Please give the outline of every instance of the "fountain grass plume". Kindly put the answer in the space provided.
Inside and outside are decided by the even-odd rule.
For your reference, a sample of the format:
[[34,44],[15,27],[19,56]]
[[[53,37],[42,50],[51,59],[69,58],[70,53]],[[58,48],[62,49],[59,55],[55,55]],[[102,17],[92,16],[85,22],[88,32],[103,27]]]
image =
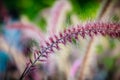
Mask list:
[[[79,40],[79,37],[78,36],[82,37],[83,39],[88,36],[92,38],[93,37],[99,35],[104,36],[108,36],[112,38],[120,38],[120,23],[107,22],[103,22],[97,21],[99,22],[91,22],[87,23],[84,25],[79,25],[68,28],[70,29],[65,29],[64,31],[59,33],[59,35],[54,35],[54,36],[49,38],[49,39],[45,41],[45,45],[41,45],[40,48],[40,50],[36,50],[34,53],[34,58],[35,58],[33,62],[30,59],[30,61],[22,75],[20,79],[21,80],[28,74],[37,61],[47,61],[45,60],[47,59],[49,54],[51,53],[55,53],[54,52],[55,49],[60,50],[59,44],[67,45],[66,44],[68,43],[66,42],[72,43],[72,39],[74,38],[75,40]],[[47,58],[45,59],[43,58]]]

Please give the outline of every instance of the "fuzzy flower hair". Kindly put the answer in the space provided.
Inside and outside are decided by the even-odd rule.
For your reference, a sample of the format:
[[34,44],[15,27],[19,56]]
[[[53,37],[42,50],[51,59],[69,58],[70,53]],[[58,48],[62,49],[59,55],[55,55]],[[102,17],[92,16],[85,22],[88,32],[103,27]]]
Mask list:
[[[59,44],[64,44],[64,45],[68,42],[70,42],[71,43],[73,38],[77,40],[79,39],[78,36],[82,36],[80,37],[85,38],[87,36],[92,37],[97,35],[108,36],[112,37],[113,38],[119,38],[120,36],[120,24],[118,23],[113,23],[105,22],[107,23],[103,22],[89,22],[91,23],[87,23],[84,25],[78,25],[74,27],[67,29],[64,30],[64,32],[60,32],[59,35],[54,35],[54,37],[50,37],[49,40],[45,41],[45,45],[41,45],[41,49],[40,50],[35,52],[36,55],[36,52],[38,56],[41,55],[43,55],[41,56],[47,58],[49,53],[53,53],[54,51],[54,49],[60,50]],[[41,59],[40,61],[42,61]]]
[[59,33],[59,35],[53,35],[55,36],[48,38],[50,39],[45,41],[45,45],[41,45],[40,48],[40,50],[35,50],[34,55],[34,61],[33,61],[30,59],[27,64],[26,68],[21,77],[20,80],[22,80],[22,78],[26,76],[30,71],[35,69],[35,66],[34,66],[37,61],[41,61],[43,62],[47,60],[48,56],[50,53],[54,53],[54,51],[55,49],[60,50],[59,44],[64,44],[65,46],[67,42],[73,43],[72,42],[73,37],[74,39],[79,40],[78,36],[82,37],[83,39],[87,36],[91,37],[92,38],[94,36],[100,35],[105,36],[109,36],[113,38],[119,38],[120,36],[120,23],[116,23],[102,22],[89,22],[91,23],[87,23],[84,25],[78,25],[74,27],[68,28],[70,29],[65,29],[64,31]]

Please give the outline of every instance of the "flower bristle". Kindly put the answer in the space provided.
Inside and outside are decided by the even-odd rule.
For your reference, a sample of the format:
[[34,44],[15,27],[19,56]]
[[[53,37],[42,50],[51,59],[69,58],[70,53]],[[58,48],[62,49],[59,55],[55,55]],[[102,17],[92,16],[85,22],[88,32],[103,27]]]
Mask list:
[[106,36],[106,35],[111,37],[114,38],[119,38],[120,36],[120,24],[118,23],[112,23],[106,22],[108,23],[98,22],[89,22],[91,23],[86,23],[84,26],[78,25],[74,27],[67,29],[64,30],[63,33],[61,31],[58,36],[56,35],[55,34],[53,39],[53,37],[50,37],[48,41],[45,41],[46,45],[46,47],[42,47],[41,50],[41,54],[47,53],[46,54],[55,52],[54,51],[54,49],[60,50],[59,44],[64,44],[64,45],[68,42],[72,43],[72,39],[75,38],[73,39],[79,40],[78,37],[79,36],[80,36],[84,39],[87,35],[88,36],[92,38],[94,36],[99,35]]

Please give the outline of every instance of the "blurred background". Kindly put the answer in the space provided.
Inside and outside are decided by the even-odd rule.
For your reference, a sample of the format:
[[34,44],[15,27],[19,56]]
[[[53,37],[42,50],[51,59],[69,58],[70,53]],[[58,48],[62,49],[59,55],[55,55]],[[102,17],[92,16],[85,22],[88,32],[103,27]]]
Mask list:
[[[116,22],[120,23],[120,0],[0,0],[0,80],[18,80],[20,76],[24,70],[27,62],[29,58],[34,61],[34,50],[38,49],[39,51],[39,46],[44,43],[45,40],[48,40],[48,37],[57,34],[67,28],[79,25],[83,25],[91,21],[115,22]],[[35,66],[39,67],[38,68],[37,70],[34,70],[29,73],[25,78],[25,80],[120,80],[120,43],[119,39],[115,39],[108,37],[106,37],[98,36],[93,39],[88,38],[87,36],[86,39],[79,37],[79,40],[77,42],[74,38],[72,41],[72,44],[68,42],[66,46],[62,45],[60,45],[61,50],[57,51],[56,49],[55,54],[50,54],[49,57],[46,62],[37,62]]]

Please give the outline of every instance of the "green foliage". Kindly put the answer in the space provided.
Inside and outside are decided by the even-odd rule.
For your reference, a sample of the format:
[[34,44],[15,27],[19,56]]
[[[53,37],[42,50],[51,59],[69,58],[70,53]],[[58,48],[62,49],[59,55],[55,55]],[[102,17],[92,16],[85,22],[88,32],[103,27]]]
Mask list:
[[[6,6],[9,11],[14,10],[18,12],[20,14],[24,14],[28,16],[30,20],[34,20],[34,19],[39,12],[43,9],[47,7],[51,7],[56,0],[46,0],[48,1],[44,0],[14,0],[10,1],[8,0],[4,0],[4,2]],[[73,12],[74,12],[78,15],[80,19],[85,20],[90,18],[91,19],[95,18],[96,16],[97,11],[99,7],[99,3],[100,4],[97,0],[70,0],[71,3],[73,7]]]
[[77,44],[76,39],[74,38],[72,38],[72,42],[75,44]]
[[109,41],[109,43],[110,49],[114,49],[115,47],[115,39],[110,39],[112,38],[108,39]]
[[96,47],[96,52],[99,54],[103,53],[104,50],[102,45],[100,44],[99,43]]
[[32,40],[28,40],[28,45],[32,47],[35,46],[39,46],[38,43],[39,42],[35,42],[37,41],[30,39]]
[[71,13],[73,12],[68,12],[66,16],[65,26],[67,27],[71,25],[72,24],[71,20],[71,16],[72,14]]
[[42,16],[39,21],[38,20],[37,24],[42,31],[46,31],[47,22],[46,21]]
[[106,57],[103,59],[103,63],[104,63],[106,68],[109,70],[113,68],[115,61],[115,59],[114,58]]
[[53,4],[55,0],[46,0],[48,1],[44,0],[11,0],[13,1],[8,0],[4,0],[4,2],[6,6],[9,11],[12,10],[16,10],[18,13],[27,15],[31,21],[32,20],[33,20],[40,11],[45,8],[48,7],[52,6],[52,4]]
[[78,15],[81,20],[94,19],[96,17],[97,11],[99,7],[100,4],[99,1],[95,0],[70,0],[71,3],[73,7],[73,12],[74,12]]
[[114,22],[118,22],[120,19],[117,15],[114,15],[112,18],[112,19]]

